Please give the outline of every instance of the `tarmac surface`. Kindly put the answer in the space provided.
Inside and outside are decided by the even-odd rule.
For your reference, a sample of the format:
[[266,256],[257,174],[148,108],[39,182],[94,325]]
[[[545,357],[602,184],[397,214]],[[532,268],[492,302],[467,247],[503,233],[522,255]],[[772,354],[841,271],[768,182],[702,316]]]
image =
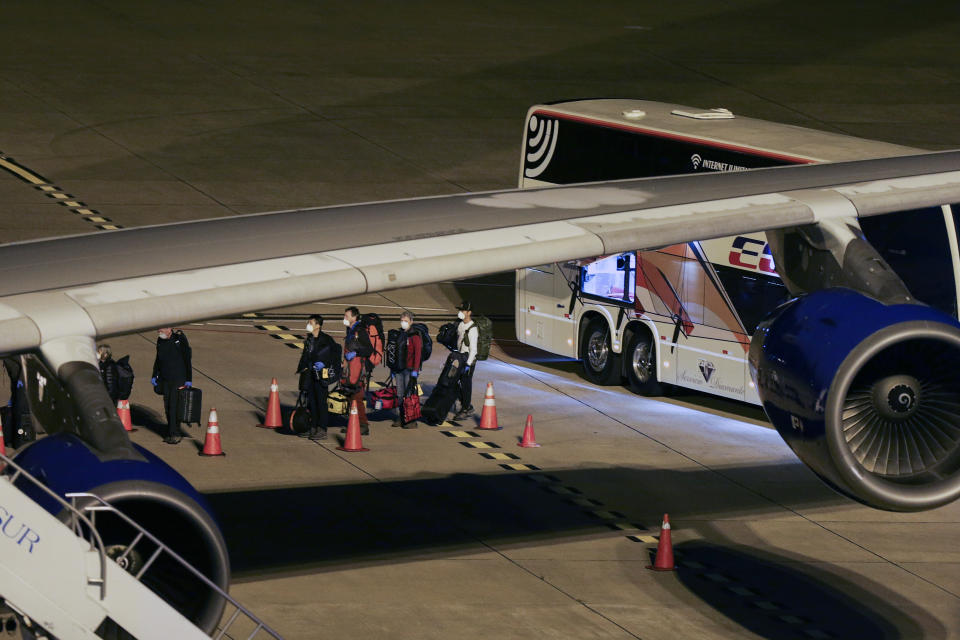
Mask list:
[[[756,407],[684,392],[664,399],[639,398],[621,387],[595,388],[578,377],[578,364],[517,344],[512,333],[512,273],[186,325],[194,351],[194,383],[204,390],[204,408],[217,407],[226,458],[201,458],[202,428],[174,447],[161,444],[162,406],[148,384],[155,333],[111,339],[115,355],[130,354],[136,373],[133,440],[159,454],[206,494],[220,518],[235,570],[231,593],[288,638],[960,638],[960,503],[918,514],[886,514],[834,494],[796,459]],[[736,113],[931,149],[960,148],[960,68],[957,63],[958,7],[929,2],[844,7],[822,2],[526,3],[359,2],[342,4],[225,2],[141,4],[108,1],[5,4],[0,29],[7,55],[0,58],[0,213],[0,242],[268,210],[511,187],[516,183],[523,116],[532,103],[582,97],[631,97],[731,109]],[[416,312],[435,330],[464,296],[498,319],[493,354],[476,372],[474,405],[480,406],[485,381],[494,381],[501,432],[480,432],[472,421],[414,430],[391,429],[388,416],[373,413],[367,453],[340,453],[335,438],[319,444],[256,426],[265,408],[270,377],[279,377],[283,405],[295,403],[297,342],[308,313],[323,312],[335,338],[346,303],[381,313],[392,328],[402,307]],[[669,511],[680,569],[672,573],[647,572],[662,514]],[[526,415],[533,415],[539,449],[516,447]],[[428,391],[444,358],[440,346],[422,374]],[[38,189],[28,176],[41,177],[53,190]]]

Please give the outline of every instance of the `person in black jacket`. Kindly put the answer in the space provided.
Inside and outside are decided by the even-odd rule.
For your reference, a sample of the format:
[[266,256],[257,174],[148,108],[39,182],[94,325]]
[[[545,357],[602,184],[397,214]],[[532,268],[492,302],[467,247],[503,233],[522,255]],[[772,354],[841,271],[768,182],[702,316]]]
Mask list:
[[113,403],[117,404],[120,398],[119,373],[117,365],[112,356],[112,351],[109,344],[102,344],[97,347],[98,363],[101,377]]
[[307,335],[297,369],[300,376],[300,389],[306,394],[311,420],[310,430],[299,435],[315,440],[323,440],[327,438],[328,419],[327,398],[327,382],[322,377],[324,372],[333,371],[339,363],[333,362],[334,358],[340,359],[337,348],[332,338],[322,331],[323,319],[321,315],[311,315],[306,324]]
[[179,387],[192,387],[192,352],[185,334],[179,330],[175,331],[171,328],[162,328],[158,330],[157,350],[151,383],[162,391],[168,427],[164,442],[168,444],[178,444],[182,437],[179,420],[178,393]]
[[368,359],[373,353],[373,346],[367,331],[361,322],[359,308],[352,306],[345,309],[343,322],[347,329],[344,344],[344,378],[345,384],[352,392],[348,400],[356,403],[362,435],[368,435],[369,427],[365,407],[366,402],[365,395],[369,377]]

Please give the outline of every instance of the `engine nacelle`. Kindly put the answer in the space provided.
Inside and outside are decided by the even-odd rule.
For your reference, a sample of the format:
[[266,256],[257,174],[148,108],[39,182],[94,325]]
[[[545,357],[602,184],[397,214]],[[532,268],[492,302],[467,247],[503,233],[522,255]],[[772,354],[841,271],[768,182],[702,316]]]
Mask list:
[[826,289],[789,301],[765,319],[754,334],[749,356],[751,371],[765,410],[782,437],[804,463],[836,490],[872,507],[897,511],[914,511],[934,508],[960,498],[960,325],[955,319],[930,307],[913,304],[886,305],[849,289]]
[[[219,528],[203,497],[180,475],[155,455],[134,444],[145,460],[101,460],[93,449],[77,436],[69,433],[58,433],[37,441],[15,456],[16,462],[56,493],[87,492],[103,498],[143,527],[225,591],[229,587],[230,571],[228,551]],[[213,632],[222,615],[225,604],[223,599],[166,554],[162,554],[144,575],[141,581],[207,633]],[[137,532],[119,518],[106,511],[96,515],[96,527],[109,554],[116,558],[129,546]],[[50,512],[66,521],[69,516],[58,503],[26,480],[18,481],[18,487]],[[141,540],[124,560],[126,569],[135,574],[155,548]]]

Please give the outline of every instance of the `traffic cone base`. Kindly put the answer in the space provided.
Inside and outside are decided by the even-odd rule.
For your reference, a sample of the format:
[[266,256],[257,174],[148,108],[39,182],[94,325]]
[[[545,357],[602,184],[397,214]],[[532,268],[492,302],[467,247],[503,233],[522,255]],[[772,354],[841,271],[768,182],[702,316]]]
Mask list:
[[495,399],[492,382],[488,382],[485,394],[484,403],[479,424],[477,429],[484,430],[501,430],[502,428],[498,423],[495,403]]
[[267,409],[264,422],[256,426],[269,429],[276,429],[283,426],[279,396],[279,390],[277,378],[272,378]]
[[356,401],[351,402],[348,424],[346,436],[342,445],[335,447],[339,450],[347,452],[368,452],[368,448],[363,447],[361,438],[358,411]]
[[536,442],[534,432],[532,415],[528,415],[524,429],[521,442],[517,443],[519,447],[530,448],[540,447],[541,445]]
[[225,456],[226,454],[222,451],[217,413],[215,408],[212,408],[209,415],[206,435],[203,448],[199,453],[200,456],[211,457]]
[[668,514],[664,514],[660,535],[655,558],[653,565],[649,565],[645,568],[655,571],[675,571],[674,557],[672,548],[671,527]]
[[117,409],[117,413],[124,427],[125,431],[130,432],[136,431],[132,428],[131,411],[129,401],[125,400],[118,400]]

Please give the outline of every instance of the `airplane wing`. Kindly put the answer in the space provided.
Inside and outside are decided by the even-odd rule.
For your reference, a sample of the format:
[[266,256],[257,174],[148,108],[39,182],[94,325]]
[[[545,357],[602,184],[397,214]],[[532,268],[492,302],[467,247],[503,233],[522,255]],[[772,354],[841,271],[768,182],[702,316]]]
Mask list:
[[26,351],[70,335],[97,338],[243,312],[491,273],[533,265],[844,218],[960,202],[960,151],[843,163],[762,169],[746,172],[682,176],[426,198],[266,213],[121,230],[112,232],[10,244],[0,247],[0,350],[4,354]]

